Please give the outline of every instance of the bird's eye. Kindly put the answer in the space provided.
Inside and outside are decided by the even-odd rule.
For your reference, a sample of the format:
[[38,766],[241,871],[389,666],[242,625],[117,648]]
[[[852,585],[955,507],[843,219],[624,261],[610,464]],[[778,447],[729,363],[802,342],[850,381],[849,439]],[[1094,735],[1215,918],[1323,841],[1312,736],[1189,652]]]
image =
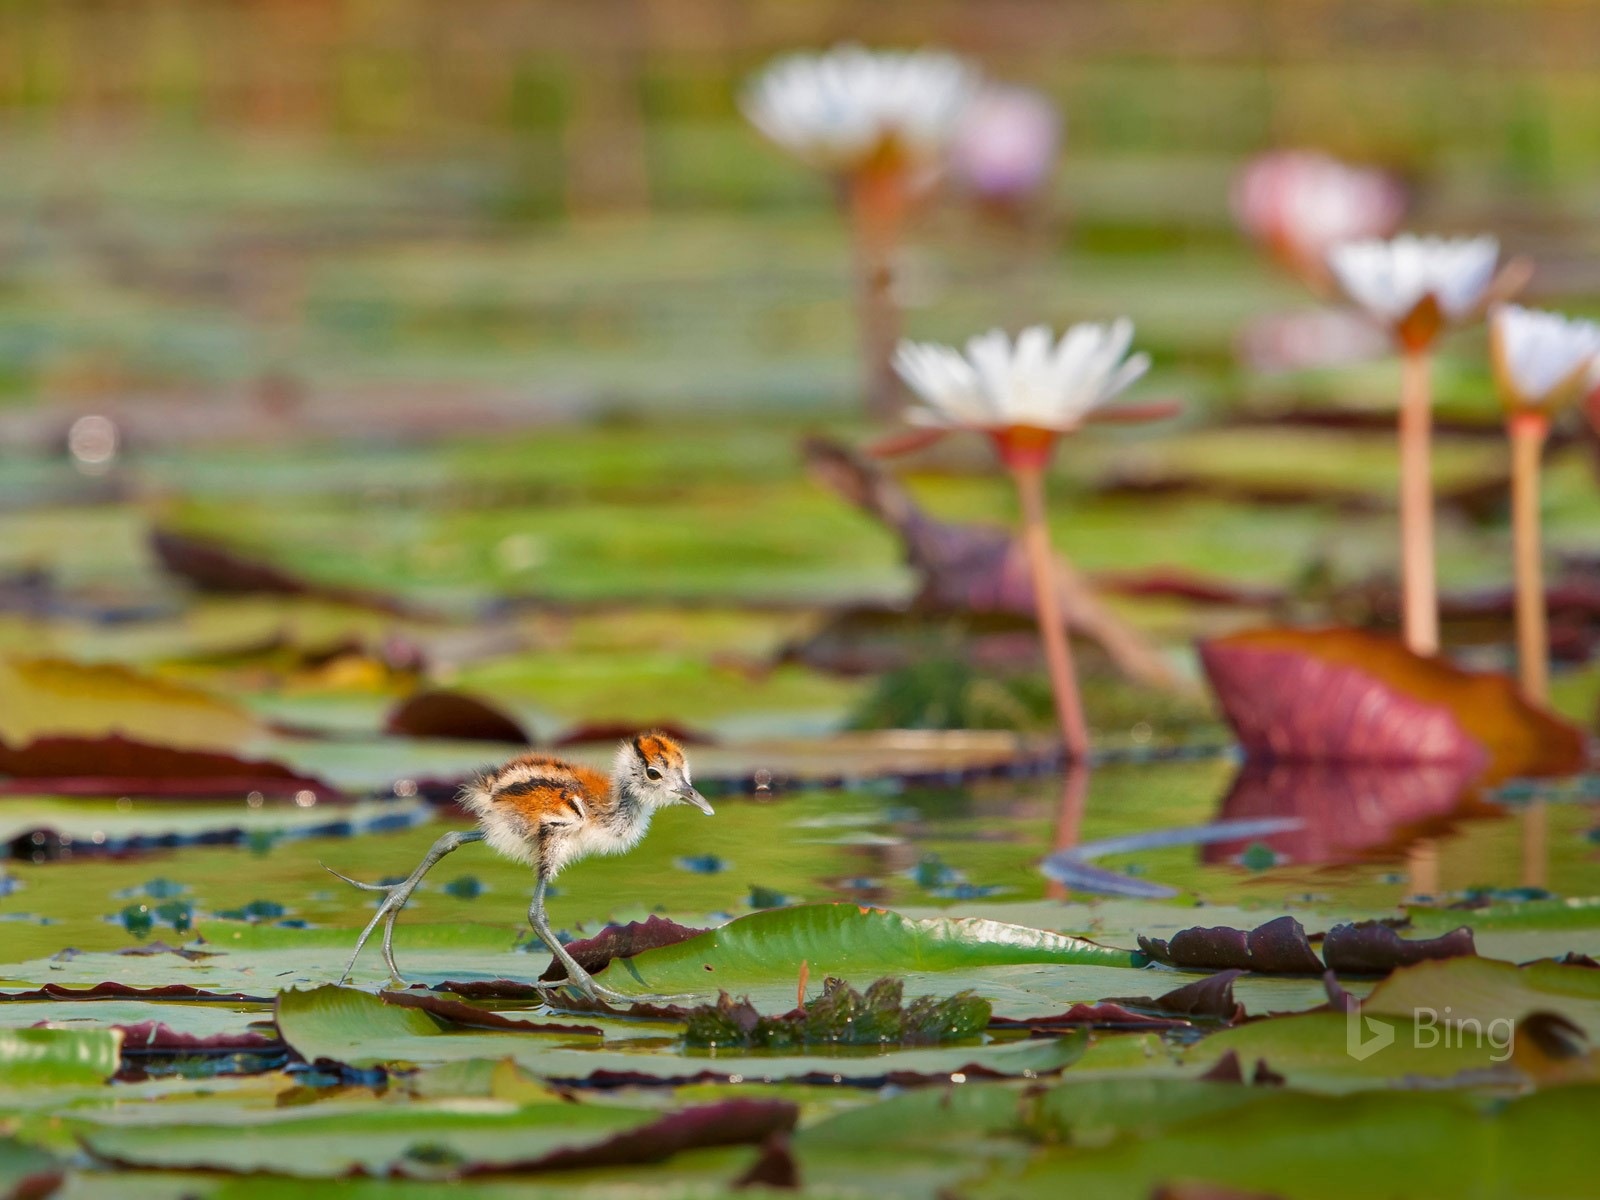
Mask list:
[[659,781],[662,777],[662,772],[653,766],[646,768],[646,774],[649,779],[653,781]]

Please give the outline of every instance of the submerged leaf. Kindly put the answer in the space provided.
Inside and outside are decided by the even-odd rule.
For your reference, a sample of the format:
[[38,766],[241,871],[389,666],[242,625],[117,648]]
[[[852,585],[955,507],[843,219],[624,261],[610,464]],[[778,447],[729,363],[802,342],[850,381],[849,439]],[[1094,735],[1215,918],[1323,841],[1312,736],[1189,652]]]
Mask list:
[[943,999],[924,995],[903,1006],[903,981],[886,977],[875,982],[862,994],[835,977],[825,981],[822,994],[803,1007],[781,1016],[762,1016],[747,1000],[735,1001],[724,991],[714,1005],[699,1006],[688,1013],[685,1040],[691,1046],[779,1049],[818,1045],[924,1045],[976,1036],[989,1025],[992,1010],[989,1003],[968,990]]

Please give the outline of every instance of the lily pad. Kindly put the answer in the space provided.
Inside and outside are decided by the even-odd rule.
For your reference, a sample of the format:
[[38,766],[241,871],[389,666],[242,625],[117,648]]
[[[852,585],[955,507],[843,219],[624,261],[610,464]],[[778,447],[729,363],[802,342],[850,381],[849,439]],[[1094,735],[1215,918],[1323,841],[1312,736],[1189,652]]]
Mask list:
[[0,1087],[44,1087],[102,1083],[117,1071],[122,1034],[114,1029],[0,1028]]
[[957,970],[1016,964],[1049,963],[1136,967],[1146,960],[1138,953],[1101,946],[1080,938],[981,919],[949,918],[910,920],[889,911],[846,904],[797,906],[757,912],[682,942],[612,963],[598,978],[608,986],[671,993],[740,988],[777,979],[797,978],[804,962],[812,974],[868,982],[866,977],[917,971]]
[[1382,764],[1449,763],[1485,768],[1491,778],[1569,773],[1582,769],[1587,756],[1582,733],[1576,727],[1523,701],[1513,681],[1504,676],[1463,671],[1443,659],[1417,656],[1396,641],[1350,629],[1266,628],[1202,642],[1200,656],[1227,718],[1252,758],[1274,761],[1311,761]]

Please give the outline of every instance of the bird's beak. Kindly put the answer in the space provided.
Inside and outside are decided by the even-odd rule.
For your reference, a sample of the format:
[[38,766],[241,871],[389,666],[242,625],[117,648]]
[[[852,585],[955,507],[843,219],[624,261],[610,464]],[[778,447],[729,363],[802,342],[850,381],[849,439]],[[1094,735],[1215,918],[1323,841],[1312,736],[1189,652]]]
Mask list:
[[714,815],[714,809],[692,786],[677,793],[677,798],[685,803],[691,804],[699,809],[707,815]]

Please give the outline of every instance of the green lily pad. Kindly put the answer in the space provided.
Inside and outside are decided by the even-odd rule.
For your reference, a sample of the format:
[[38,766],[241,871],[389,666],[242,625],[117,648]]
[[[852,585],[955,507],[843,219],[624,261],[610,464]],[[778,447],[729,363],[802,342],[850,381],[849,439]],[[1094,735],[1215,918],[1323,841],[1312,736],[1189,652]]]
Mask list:
[[11,1087],[68,1086],[103,1082],[111,1077],[118,1068],[121,1040],[121,1032],[107,1029],[0,1028],[0,1086]]
[[596,978],[612,988],[674,993],[734,989],[777,979],[797,978],[803,962],[813,977],[835,976],[864,984],[881,975],[911,971],[965,970],[994,966],[1046,963],[1138,967],[1146,961],[1139,953],[1097,945],[1084,939],[984,919],[962,918],[908,919],[887,910],[845,904],[800,906],[757,912],[677,944],[614,962]]
[[1600,970],[1546,960],[1521,966],[1479,957],[1465,957],[1422,963],[1396,971],[1378,984],[1362,1004],[1364,1014],[1408,1016],[1419,1012],[1435,1014],[1438,1020],[1453,1022],[1475,1022],[1484,1027],[1495,1021],[1512,1022],[1535,1010],[1558,1012],[1585,1029],[1591,1039],[1600,1040]]

